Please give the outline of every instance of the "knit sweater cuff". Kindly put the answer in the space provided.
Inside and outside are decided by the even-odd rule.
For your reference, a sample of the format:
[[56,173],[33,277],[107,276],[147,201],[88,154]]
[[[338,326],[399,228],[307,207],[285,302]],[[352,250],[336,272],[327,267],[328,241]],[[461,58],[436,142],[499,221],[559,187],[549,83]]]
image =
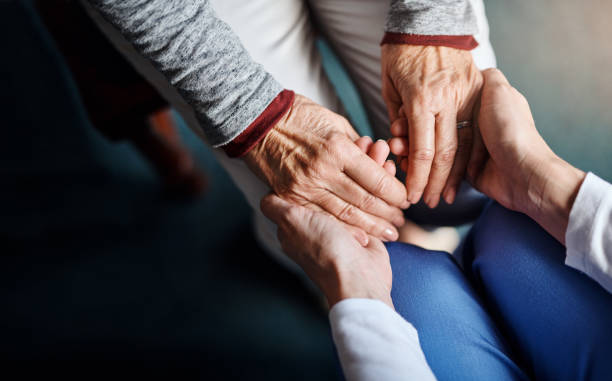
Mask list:
[[458,49],[467,50],[471,50],[477,47],[478,43],[473,36],[469,35],[423,35],[386,32],[380,45],[389,44],[404,44],[411,45],[434,46],[443,46]]
[[276,96],[273,100],[259,116],[242,132],[230,142],[222,147],[228,156],[234,158],[243,156],[247,153],[258,143],[263,139],[266,135],[290,109],[293,103],[296,94],[293,91],[285,89]]

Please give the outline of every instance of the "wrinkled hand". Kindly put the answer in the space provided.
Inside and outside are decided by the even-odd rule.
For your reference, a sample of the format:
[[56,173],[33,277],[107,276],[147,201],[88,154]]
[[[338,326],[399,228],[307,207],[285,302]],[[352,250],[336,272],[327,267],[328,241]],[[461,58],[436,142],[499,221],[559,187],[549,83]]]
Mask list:
[[368,245],[364,247],[350,234],[338,220],[323,212],[317,212],[286,201],[272,194],[262,200],[261,207],[264,214],[278,225],[278,236],[284,251],[298,264],[323,292],[326,296],[330,307],[341,300],[348,298],[368,298],[380,300],[393,308],[390,295],[392,276],[388,253],[382,242],[375,238],[370,239]]
[[575,168],[557,156],[546,143],[537,130],[527,101],[524,96],[511,86],[500,70],[490,69],[483,72],[484,81],[477,121],[481,136],[488,155],[471,157],[468,171],[468,177],[475,187],[507,208],[525,213],[535,220],[550,233],[563,243],[571,206],[585,175],[582,171]]
[[416,204],[423,195],[424,202],[432,208],[438,205],[441,194],[447,203],[452,203],[465,172],[472,148],[472,128],[457,129],[455,123],[472,119],[472,112],[482,84],[482,76],[474,63],[470,52],[446,47],[420,46],[385,44],[382,48],[382,90],[391,123],[391,134],[396,137],[390,140],[391,151],[399,157],[401,168],[407,172],[406,183],[409,201]]
[[246,162],[256,174],[270,185],[273,191],[283,199],[316,211],[325,211],[349,225],[352,232],[364,246],[368,244],[368,237],[366,233],[384,240],[393,241],[399,237],[396,227],[403,225],[404,217],[400,207],[407,207],[405,188],[396,178],[373,160],[354,143],[359,137],[347,120],[302,96],[297,95],[292,108],[282,120],[245,157]]

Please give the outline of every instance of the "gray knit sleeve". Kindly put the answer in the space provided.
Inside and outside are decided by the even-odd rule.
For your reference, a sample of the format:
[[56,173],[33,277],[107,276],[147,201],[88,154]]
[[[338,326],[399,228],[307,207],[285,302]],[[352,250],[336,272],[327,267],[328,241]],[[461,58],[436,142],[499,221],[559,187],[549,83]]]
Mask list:
[[476,16],[469,0],[391,0],[391,6],[386,22],[385,32],[412,34],[419,35],[475,35],[478,31]]
[[237,136],[257,118],[283,89],[263,67],[253,61],[229,26],[217,18],[208,0],[89,0],[110,23],[114,25],[139,52],[153,63],[194,109],[206,136],[213,146],[223,146]]

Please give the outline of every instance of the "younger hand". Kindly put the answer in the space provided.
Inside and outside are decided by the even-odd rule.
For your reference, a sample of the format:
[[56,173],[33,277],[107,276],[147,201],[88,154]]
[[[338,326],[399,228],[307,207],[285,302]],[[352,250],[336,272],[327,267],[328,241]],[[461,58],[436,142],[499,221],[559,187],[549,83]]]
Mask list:
[[344,227],[337,219],[323,212],[318,212],[290,203],[275,195],[271,194],[262,199],[261,208],[264,214],[278,226],[278,237],[283,249],[306,273],[309,277],[324,292],[330,307],[343,299],[352,298],[368,298],[380,300],[393,308],[390,295],[392,276],[388,253],[383,243],[379,240],[372,237],[364,248]]
[[585,174],[560,158],[552,151],[537,131],[527,100],[511,85],[499,70],[491,69],[483,72],[484,81],[477,123],[484,144],[489,156],[472,157],[468,170],[468,175],[476,188],[494,199],[507,208],[527,214],[536,221],[553,236],[563,243],[571,209]]
[[[261,202],[262,212],[278,225],[278,235],[284,251],[298,264],[326,295],[330,306],[345,298],[371,298],[380,300],[393,308],[390,296],[392,277],[388,254],[382,242],[375,238],[369,238],[367,245],[362,245],[354,237],[354,233],[347,231],[345,225],[326,213],[322,212],[315,212],[285,201],[274,195],[269,195]],[[355,144],[373,160],[393,177],[396,169],[393,161],[386,161],[390,151],[387,143],[382,140],[374,142],[367,136],[356,140]]]

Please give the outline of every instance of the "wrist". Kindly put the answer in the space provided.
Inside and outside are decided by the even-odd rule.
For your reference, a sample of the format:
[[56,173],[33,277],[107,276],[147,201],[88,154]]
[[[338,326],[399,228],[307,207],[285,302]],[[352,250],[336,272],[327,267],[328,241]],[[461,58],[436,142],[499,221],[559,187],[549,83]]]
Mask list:
[[371,275],[376,273],[370,269],[366,269],[362,271],[346,271],[337,269],[328,277],[327,281],[320,285],[321,288],[327,299],[330,308],[334,305],[342,300],[355,298],[379,300],[394,309],[389,288],[385,286],[383,281],[376,279]]
[[564,244],[566,231],[572,207],[586,174],[557,156],[553,154],[549,159],[542,160],[536,171],[529,176],[525,198],[527,201],[521,211],[529,216],[552,235],[560,242]]
[[274,126],[282,120],[291,108],[295,98],[295,93],[290,90],[282,90],[275,98],[257,118],[243,131],[229,143],[222,147],[228,156],[233,158],[245,156],[260,144]]
[[464,50],[471,50],[477,47],[478,43],[473,36],[469,35],[426,35],[390,32],[386,32],[380,44],[380,45],[393,44],[413,45],[422,46],[440,46]]

